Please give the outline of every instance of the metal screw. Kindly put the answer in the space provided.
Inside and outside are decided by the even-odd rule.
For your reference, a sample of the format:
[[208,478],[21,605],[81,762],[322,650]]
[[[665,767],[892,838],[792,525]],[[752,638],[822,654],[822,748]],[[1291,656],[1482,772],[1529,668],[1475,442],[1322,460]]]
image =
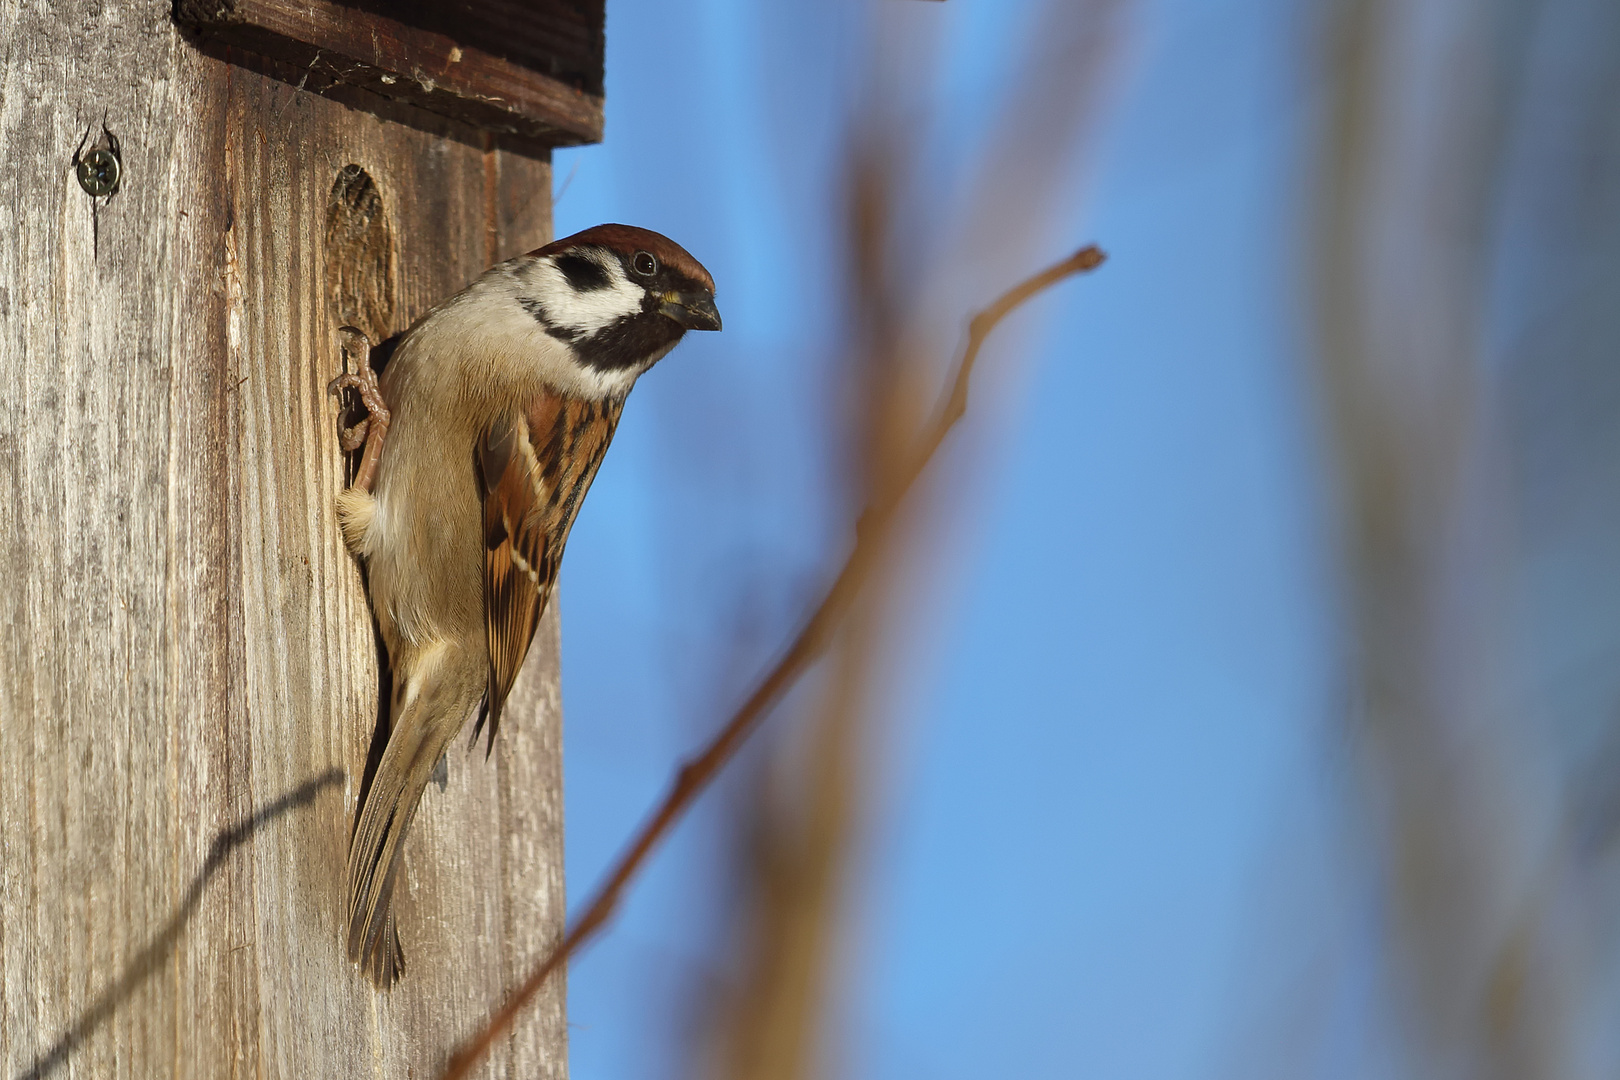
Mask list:
[[115,153],[106,148],[95,148],[83,154],[77,164],[76,173],[79,184],[86,193],[94,197],[110,195],[116,191],[119,185],[121,173],[120,161]]

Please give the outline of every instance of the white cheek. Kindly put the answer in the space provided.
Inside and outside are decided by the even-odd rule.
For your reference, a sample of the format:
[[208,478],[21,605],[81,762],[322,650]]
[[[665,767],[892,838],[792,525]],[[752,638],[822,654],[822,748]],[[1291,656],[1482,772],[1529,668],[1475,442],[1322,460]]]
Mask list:
[[598,371],[579,362],[568,345],[546,331],[546,327],[514,301],[499,305],[495,324],[486,327],[491,332],[489,340],[508,352],[518,365],[532,368],[548,384],[560,391],[582,397],[595,399],[624,393],[632,386],[639,371]]
[[[519,259],[490,269],[463,292],[440,305],[412,329],[408,345],[412,354],[427,358],[461,357],[461,378],[488,378],[492,370],[529,370],[558,392],[595,400],[627,393],[644,367],[602,372],[580,363],[569,345],[547,331],[545,326],[522,305],[525,298],[547,303],[546,291],[568,289],[570,321],[565,324],[554,313],[561,304],[547,306],[548,317],[578,333],[587,333],[624,315],[631,290],[635,298],[631,310],[638,310],[643,291],[619,275],[612,286],[586,294],[574,294],[559,271],[547,261],[523,267]],[[582,295],[591,299],[587,304],[578,303]]]
[[537,260],[526,277],[531,297],[543,305],[549,318],[557,325],[587,337],[624,317],[641,312],[644,293],[643,288],[628,280],[616,260],[599,263],[608,275],[610,283],[607,287],[580,292],[576,292],[559,269],[549,259]]

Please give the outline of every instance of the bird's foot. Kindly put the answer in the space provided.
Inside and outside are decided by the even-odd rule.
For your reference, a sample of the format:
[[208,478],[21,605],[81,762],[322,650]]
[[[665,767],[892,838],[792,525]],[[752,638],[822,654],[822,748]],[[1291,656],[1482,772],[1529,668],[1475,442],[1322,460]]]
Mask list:
[[354,390],[368,415],[353,425],[345,426],[341,417],[338,422],[339,443],[345,453],[365,448],[352,487],[369,492],[372,488],[383,444],[391,417],[381,392],[377,375],[370,362],[371,343],[363,332],[351,326],[344,326],[339,331],[343,353],[355,361],[355,370],[337,377],[328,384],[328,393],[336,395],[346,390]]

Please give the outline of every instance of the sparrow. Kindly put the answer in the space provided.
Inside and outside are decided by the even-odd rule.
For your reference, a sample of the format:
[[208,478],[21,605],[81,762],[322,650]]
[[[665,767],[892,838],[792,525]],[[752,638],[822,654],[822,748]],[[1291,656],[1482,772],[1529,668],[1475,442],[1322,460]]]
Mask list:
[[332,381],[329,392],[357,391],[370,416],[339,434],[344,450],[364,449],[353,484],[337,497],[338,520],[348,549],[364,564],[373,611],[391,664],[391,726],[379,765],[356,813],[348,862],[348,954],[382,989],[393,985],[405,967],[392,907],[404,839],[430,775],[449,744],[474,715],[473,744],[487,724],[486,758],[501,722],[503,708],[555,584],[568,534],[616,429],[627,396],[637,380],[692,330],[720,330],[712,276],[689,252],[657,232],[611,223],[586,230],[490,268],[466,289],[430,310],[401,337],[380,377],[370,364],[370,342],[351,326],[340,330],[342,347],[357,369]]

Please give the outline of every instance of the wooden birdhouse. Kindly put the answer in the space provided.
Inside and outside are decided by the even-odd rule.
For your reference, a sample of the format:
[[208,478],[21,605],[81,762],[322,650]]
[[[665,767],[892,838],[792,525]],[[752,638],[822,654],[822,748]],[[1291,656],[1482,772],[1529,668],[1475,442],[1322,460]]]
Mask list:
[[[355,0],[66,0],[13,8],[0,31],[0,663],[0,1061],[8,1076],[185,1077],[430,1076],[562,931],[564,908],[556,608],[544,620],[490,760],[454,752],[412,829],[399,903],[409,974],[382,994],[344,957],[344,869],[353,809],[377,736],[378,650],[360,573],[339,537],[332,500],[346,479],[326,383],[341,369],[335,329],[348,322],[384,340],[493,263],[551,239],[551,149],[602,136],[603,0]],[[486,1075],[561,1078],[568,1070],[561,980],[496,1051]]]

